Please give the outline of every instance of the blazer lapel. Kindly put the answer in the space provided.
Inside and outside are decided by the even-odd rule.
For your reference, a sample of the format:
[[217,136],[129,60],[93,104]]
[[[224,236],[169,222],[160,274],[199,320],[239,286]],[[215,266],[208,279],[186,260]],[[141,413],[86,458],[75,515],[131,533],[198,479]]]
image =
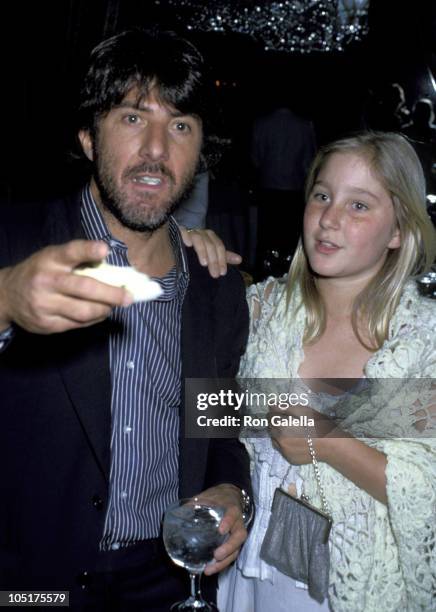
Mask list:
[[110,408],[111,404],[111,386],[109,366],[108,341],[109,333],[106,322],[83,330],[71,332],[64,334],[62,339],[65,344],[70,343],[67,356],[59,367],[60,373],[78,419],[91,450],[106,480],[109,481],[110,458],[111,416]]
[[[65,355],[59,369],[66,388],[91,450],[105,478],[109,481],[110,458],[111,416],[110,410],[111,400],[111,387],[109,361],[109,335],[108,322],[80,330],[76,330],[63,334],[56,339],[59,343],[60,355]],[[53,214],[49,215],[42,235],[50,237],[50,242],[59,244],[78,238],[85,238],[80,218],[81,197],[79,193],[61,201],[53,210]]]
[[193,378],[216,378],[216,366],[214,350],[214,321],[213,298],[214,291],[208,278],[206,283],[199,282],[192,273],[189,286],[184,300],[182,318],[181,352],[182,358],[182,392],[180,417],[179,471],[180,495],[191,495],[201,490],[204,480],[203,475],[206,468],[207,449],[209,443],[209,439],[191,439],[185,438],[185,418],[186,410],[193,410],[193,406],[185,406],[185,387],[186,379]]

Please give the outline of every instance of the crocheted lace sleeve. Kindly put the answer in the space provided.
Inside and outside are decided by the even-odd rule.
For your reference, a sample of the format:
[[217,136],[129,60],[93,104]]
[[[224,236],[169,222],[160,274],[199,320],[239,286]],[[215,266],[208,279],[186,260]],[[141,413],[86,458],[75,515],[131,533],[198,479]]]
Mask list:
[[265,321],[269,318],[278,298],[282,295],[285,284],[283,280],[272,277],[268,277],[267,279],[257,284],[253,284],[247,288],[247,299],[249,307],[250,319],[253,329],[257,329],[261,321]]
[[[391,325],[390,337],[369,361],[365,371],[367,377],[373,379],[374,386],[337,407],[337,415],[343,417],[344,427],[368,444],[384,452],[387,458],[386,476],[388,505],[382,505],[326,464],[320,464],[321,478],[334,519],[331,579],[330,601],[334,610],[342,612],[380,610],[393,612],[400,609],[415,612],[436,609],[436,309],[436,303],[419,296],[413,285],[408,285]],[[309,498],[319,501],[311,466],[302,466],[301,471]]]
[[[286,279],[276,279],[271,277],[262,282],[248,287],[247,295],[250,317],[250,332],[245,354],[241,360],[239,378],[276,378],[280,376],[271,362],[271,346],[276,344],[280,328],[280,323],[286,310]],[[279,363],[284,363],[287,354],[280,355]]]
[[388,514],[393,536],[397,544],[401,571],[404,578],[407,602],[410,610],[427,610],[436,609],[436,304],[431,300],[418,296],[415,287],[409,287],[392,322],[391,331],[392,342],[388,343],[382,359],[386,360],[385,365],[397,375],[398,370],[402,370],[404,391],[397,394],[395,411],[397,423],[404,423],[405,430],[395,439],[385,440],[381,446],[388,459],[386,471],[388,506]]
[[436,302],[420,296],[416,288],[416,283],[408,283],[405,288],[400,303],[390,324],[389,337],[380,350],[376,352],[368,362],[364,372],[368,378],[410,378],[435,377],[436,370]]

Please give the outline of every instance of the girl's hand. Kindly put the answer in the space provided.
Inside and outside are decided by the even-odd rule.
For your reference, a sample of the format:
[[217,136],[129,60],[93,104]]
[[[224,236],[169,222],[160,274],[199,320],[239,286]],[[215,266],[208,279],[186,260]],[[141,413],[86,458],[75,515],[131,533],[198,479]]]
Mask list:
[[326,463],[369,494],[382,503],[387,504],[386,481],[386,468],[387,460],[384,453],[367,445],[342,429],[326,416],[319,413],[306,406],[294,406],[282,411],[275,411],[274,414],[280,413],[281,418],[292,416],[296,418],[305,416],[314,420],[313,425],[291,426],[280,421],[270,427],[270,433],[273,446],[291,463],[295,465],[308,464],[312,461],[307,440],[307,434],[312,438],[317,461]]
[[298,405],[283,410],[275,409],[270,414],[270,420],[271,424],[269,430],[273,446],[292,464],[299,465],[306,464],[312,461],[307,440],[308,436],[312,437],[317,457],[320,461],[326,460],[324,455],[326,436],[332,437],[335,430],[337,437],[347,435],[337,427],[333,420],[307,406]]
[[194,248],[199,260],[200,264],[208,267],[210,275],[214,278],[227,274],[227,264],[237,265],[241,263],[242,259],[239,255],[231,251],[227,251],[221,239],[212,230],[204,229],[187,229],[182,226],[179,226],[185,246]]

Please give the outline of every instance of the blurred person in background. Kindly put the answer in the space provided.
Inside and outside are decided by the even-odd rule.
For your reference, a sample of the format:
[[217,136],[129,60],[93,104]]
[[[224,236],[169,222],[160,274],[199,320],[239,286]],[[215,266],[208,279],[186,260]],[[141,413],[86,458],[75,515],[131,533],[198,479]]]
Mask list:
[[[277,102],[272,111],[256,119],[253,128],[251,148],[251,157],[255,172],[258,190],[257,277],[262,278],[271,271],[266,261],[276,261],[276,274],[284,273],[289,266],[288,257],[293,255],[299,238],[304,207],[304,183],[308,169],[316,151],[316,142],[313,124],[295,113],[286,104]],[[273,250],[278,256],[270,255]]]

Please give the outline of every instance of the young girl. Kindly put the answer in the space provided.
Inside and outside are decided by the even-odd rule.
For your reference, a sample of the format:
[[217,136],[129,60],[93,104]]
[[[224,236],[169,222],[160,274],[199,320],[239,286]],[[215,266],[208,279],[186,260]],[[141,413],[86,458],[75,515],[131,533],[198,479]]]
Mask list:
[[[223,612],[308,612],[314,610],[357,612],[436,609],[436,445],[435,390],[430,379],[436,377],[436,303],[420,296],[412,277],[426,271],[435,259],[436,236],[425,209],[425,181],[415,151],[402,136],[391,133],[365,133],[329,144],[318,153],[308,176],[303,238],[296,251],[287,279],[271,279],[247,289],[251,315],[251,331],[247,351],[240,367],[241,378],[374,379],[382,382],[377,393],[356,395],[343,402],[325,393],[315,394],[310,407],[329,415],[335,403],[336,415],[348,423],[346,437],[314,437],[313,444],[324,494],[333,522],[329,540],[330,562],[328,597],[321,605],[311,597],[305,587],[262,560],[259,553],[268,525],[274,490],[284,484],[291,491],[308,496],[311,503],[321,508],[321,498],[307,441],[273,429],[270,438],[244,439],[251,456],[256,517],[248,539],[235,565],[221,579],[218,604]],[[421,385],[412,385],[410,379],[423,379]]]

